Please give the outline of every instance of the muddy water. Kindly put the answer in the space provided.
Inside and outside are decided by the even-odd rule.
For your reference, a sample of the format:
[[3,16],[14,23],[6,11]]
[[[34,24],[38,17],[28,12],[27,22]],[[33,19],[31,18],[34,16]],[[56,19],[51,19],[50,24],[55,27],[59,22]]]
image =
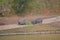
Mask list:
[[43,35],[37,34],[35,35],[19,35],[7,36],[0,36],[0,40],[60,40],[60,34],[48,34],[44,35],[43,33]]

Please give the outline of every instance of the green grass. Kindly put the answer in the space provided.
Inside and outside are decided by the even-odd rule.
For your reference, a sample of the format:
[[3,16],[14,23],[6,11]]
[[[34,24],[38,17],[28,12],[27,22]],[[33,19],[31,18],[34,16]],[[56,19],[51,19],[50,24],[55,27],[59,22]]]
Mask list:
[[0,0],[0,2],[3,2],[5,0]]
[[30,26],[34,25],[30,22],[27,22],[26,25]]

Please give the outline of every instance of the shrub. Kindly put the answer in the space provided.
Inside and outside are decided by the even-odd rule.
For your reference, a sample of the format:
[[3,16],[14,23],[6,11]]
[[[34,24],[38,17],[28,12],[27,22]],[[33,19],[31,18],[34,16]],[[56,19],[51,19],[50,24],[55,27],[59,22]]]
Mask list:
[[28,1],[29,0],[14,0],[13,3],[14,1],[13,9],[17,11],[15,12],[19,14],[22,15],[24,10],[25,10],[26,4]]

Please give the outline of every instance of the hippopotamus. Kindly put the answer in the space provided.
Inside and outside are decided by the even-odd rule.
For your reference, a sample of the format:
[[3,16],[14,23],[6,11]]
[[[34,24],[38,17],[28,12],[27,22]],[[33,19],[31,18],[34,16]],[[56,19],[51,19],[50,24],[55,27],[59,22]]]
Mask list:
[[[42,23],[42,19],[40,18],[35,18],[37,19],[32,19],[30,22],[33,24],[35,24]],[[30,21],[22,20],[19,20],[18,23],[20,25],[24,25],[28,22]]]
[[25,25],[26,21],[24,20],[18,20],[18,24],[21,25]]
[[42,19],[40,18],[35,18],[37,19],[32,19],[31,23],[32,21],[32,24],[35,24],[42,23]]

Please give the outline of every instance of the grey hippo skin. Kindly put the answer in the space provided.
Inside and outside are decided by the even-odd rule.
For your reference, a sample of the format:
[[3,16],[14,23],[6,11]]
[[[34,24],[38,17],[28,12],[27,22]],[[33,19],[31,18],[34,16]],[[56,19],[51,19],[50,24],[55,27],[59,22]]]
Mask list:
[[31,23],[32,21],[32,24],[42,23],[42,19],[40,18],[35,18],[37,19],[32,19]]
[[21,25],[25,25],[26,21],[24,20],[18,20],[18,24]]
[[[30,21],[33,25],[34,24],[42,23],[42,19],[40,18],[35,18],[37,19],[33,19]],[[25,20],[19,20],[18,23],[20,25],[25,25],[27,21]]]

